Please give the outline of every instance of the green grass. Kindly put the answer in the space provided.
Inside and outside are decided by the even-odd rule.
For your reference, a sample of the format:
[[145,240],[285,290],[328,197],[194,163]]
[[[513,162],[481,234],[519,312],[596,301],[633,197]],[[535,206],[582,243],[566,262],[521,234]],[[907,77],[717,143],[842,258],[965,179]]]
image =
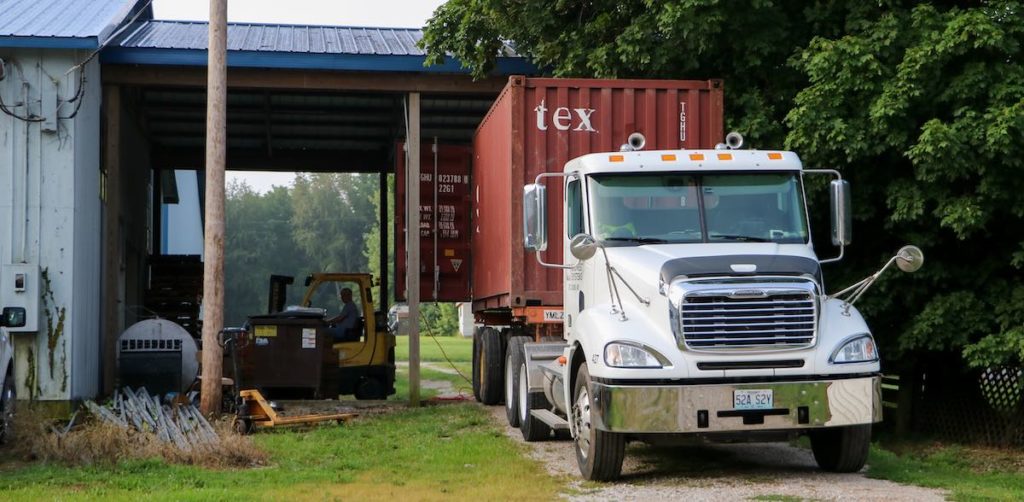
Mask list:
[[949,490],[952,499],[965,501],[984,500],[1024,500],[1024,468],[1019,464],[1022,453],[1008,454],[1014,460],[1010,462],[999,461],[998,457],[1007,456],[1007,452],[978,450],[957,446],[934,446],[898,454],[877,446],[872,447],[867,476],[902,483]]
[[[459,336],[440,337],[420,336],[420,353],[421,361],[442,362],[446,361],[441,347],[451,361],[471,363],[472,359],[472,339]],[[405,336],[397,337],[396,360],[401,361],[408,361],[408,348],[409,338]]]
[[271,455],[269,467],[241,470],[215,470],[150,461],[127,462],[110,466],[70,467],[42,464],[0,464],[0,500],[243,500],[362,499],[425,500],[555,499],[563,488],[558,480],[546,474],[540,465],[516,453],[521,449],[490,423],[486,409],[475,405],[449,405],[404,410],[372,418],[360,419],[347,426],[323,426],[304,431],[284,430],[258,433],[253,439]]

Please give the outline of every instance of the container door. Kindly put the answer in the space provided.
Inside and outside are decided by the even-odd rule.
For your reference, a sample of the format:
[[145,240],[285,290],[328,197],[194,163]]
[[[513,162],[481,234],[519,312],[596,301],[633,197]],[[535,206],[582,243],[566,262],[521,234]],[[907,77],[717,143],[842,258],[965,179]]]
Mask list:
[[[467,146],[425,144],[421,145],[420,182],[420,220],[417,225],[420,244],[420,301],[458,302],[471,300],[470,278],[471,274],[470,238],[471,196],[470,170],[471,164],[471,149]],[[403,301],[406,297],[406,282],[407,264],[404,258],[406,227],[405,221],[406,183],[406,157],[403,143],[397,144],[396,216],[396,297]]]

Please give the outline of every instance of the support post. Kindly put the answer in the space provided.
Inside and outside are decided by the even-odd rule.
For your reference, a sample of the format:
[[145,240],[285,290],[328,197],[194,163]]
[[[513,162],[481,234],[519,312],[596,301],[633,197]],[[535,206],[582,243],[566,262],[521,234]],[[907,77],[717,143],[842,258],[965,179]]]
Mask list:
[[226,140],[226,84],[227,0],[209,0],[210,7],[207,93],[205,222],[204,227],[204,279],[202,349],[202,375],[201,412],[207,416],[219,413],[221,404],[222,352],[218,338],[223,325],[224,293],[224,270],[223,266],[225,230],[224,216]]
[[406,252],[407,260],[406,273],[409,332],[409,397],[410,405],[415,407],[420,405],[420,332],[419,328],[420,274],[421,270],[420,255],[420,94],[415,92],[408,95],[408,130],[406,162],[406,192],[407,196],[406,207]]
[[102,309],[103,315],[102,326],[103,340],[101,352],[102,382],[101,388],[104,394],[113,393],[116,377],[116,344],[121,330],[119,297],[120,283],[120,244],[122,237],[120,233],[121,192],[120,145],[121,92],[119,86],[103,86],[104,127],[103,176],[101,189],[104,203],[103,221],[104,233],[103,241],[104,251],[102,270]]
[[389,188],[388,171],[386,164],[382,164],[381,170],[379,174],[379,198],[380,202],[379,215],[379,227],[380,231],[379,248],[380,290],[379,288],[381,310],[386,315],[390,307],[389,290],[389,272],[388,268],[390,263],[388,249],[389,235],[388,212],[389,204],[388,196]]

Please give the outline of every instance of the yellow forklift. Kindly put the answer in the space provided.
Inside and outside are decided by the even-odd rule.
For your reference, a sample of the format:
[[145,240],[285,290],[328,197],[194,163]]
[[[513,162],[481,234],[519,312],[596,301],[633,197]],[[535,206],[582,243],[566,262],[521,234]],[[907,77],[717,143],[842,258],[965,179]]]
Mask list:
[[[339,395],[354,395],[358,399],[384,399],[395,393],[395,336],[386,331],[384,313],[374,309],[372,297],[372,276],[364,273],[316,273],[305,278],[306,291],[300,305],[285,307],[287,287],[294,279],[286,276],[271,276],[268,314],[250,316],[247,325],[247,343],[240,347],[241,371],[246,385],[261,390],[264,395],[274,399],[297,398],[336,399]],[[342,307],[339,295],[343,288],[350,290],[360,315],[354,326],[340,336],[329,321]]]

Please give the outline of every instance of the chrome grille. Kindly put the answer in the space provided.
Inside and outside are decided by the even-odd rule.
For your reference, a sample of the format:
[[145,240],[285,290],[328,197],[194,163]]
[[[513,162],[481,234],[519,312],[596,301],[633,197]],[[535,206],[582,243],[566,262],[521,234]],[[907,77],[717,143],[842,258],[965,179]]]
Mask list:
[[817,310],[813,286],[801,284],[798,288],[746,287],[742,289],[702,289],[684,292],[680,306],[679,321],[684,341],[688,347],[695,349],[724,349],[749,347],[772,348],[790,348],[810,346],[814,343],[816,328]]

